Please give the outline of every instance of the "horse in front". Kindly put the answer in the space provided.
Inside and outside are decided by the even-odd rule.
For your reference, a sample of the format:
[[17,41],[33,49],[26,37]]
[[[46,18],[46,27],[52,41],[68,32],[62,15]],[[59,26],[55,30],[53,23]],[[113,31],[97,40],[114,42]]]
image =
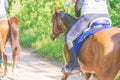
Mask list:
[[[7,64],[8,66],[7,62],[8,64],[7,55],[5,49],[6,48],[6,44],[8,41],[9,39],[10,41],[10,43],[12,51],[13,55],[12,53],[13,63],[13,67],[12,65],[13,69],[14,70],[16,66],[16,57],[18,54],[20,59],[20,53],[21,49],[19,41],[18,32],[19,34],[18,27],[18,21],[17,17],[12,17],[8,20],[4,19],[0,19],[0,74],[2,78],[6,76],[7,76]],[[3,63],[4,61],[4,65]]]

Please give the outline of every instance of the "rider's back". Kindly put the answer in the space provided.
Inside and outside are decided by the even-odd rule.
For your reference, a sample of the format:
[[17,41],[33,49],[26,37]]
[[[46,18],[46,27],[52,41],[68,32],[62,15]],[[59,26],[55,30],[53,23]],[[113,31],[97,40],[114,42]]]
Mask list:
[[82,15],[87,14],[108,14],[108,12],[106,2],[105,0],[86,0],[83,2],[82,9]]

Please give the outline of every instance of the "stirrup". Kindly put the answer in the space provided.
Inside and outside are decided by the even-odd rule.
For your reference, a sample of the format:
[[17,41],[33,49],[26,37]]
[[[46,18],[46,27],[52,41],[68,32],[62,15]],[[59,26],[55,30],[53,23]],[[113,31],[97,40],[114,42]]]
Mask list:
[[61,71],[63,74],[72,75],[76,75],[81,74],[82,71],[74,70],[68,72],[67,73],[63,67]]

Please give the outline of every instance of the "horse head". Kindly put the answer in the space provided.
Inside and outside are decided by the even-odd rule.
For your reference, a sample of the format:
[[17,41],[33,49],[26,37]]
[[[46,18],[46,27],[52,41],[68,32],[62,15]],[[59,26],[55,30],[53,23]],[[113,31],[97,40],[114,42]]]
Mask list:
[[51,39],[54,40],[62,33],[64,33],[65,34],[70,27],[76,22],[76,19],[71,16],[64,11],[66,10],[60,11],[58,11],[55,6],[54,10],[54,14],[52,18],[52,33],[50,35]]
[[[62,21],[61,21],[59,12],[55,9],[57,8],[54,9],[54,14],[52,18],[52,33],[50,35],[51,39],[54,40],[62,33],[63,33],[62,25],[63,27]],[[63,11],[63,13],[64,13],[64,12]]]

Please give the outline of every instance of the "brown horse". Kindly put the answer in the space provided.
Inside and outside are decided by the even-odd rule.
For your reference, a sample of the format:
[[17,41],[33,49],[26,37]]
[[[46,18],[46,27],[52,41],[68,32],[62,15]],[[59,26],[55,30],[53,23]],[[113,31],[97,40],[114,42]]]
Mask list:
[[[18,54],[20,58],[20,50],[21,50],[19,42],[18,33],[18,19],[16,17],[12,17],[8,20],[4,20],[0,19],[0,72],[2,76],[7,76],[7,56],[5,50],[6,44],[8,40],[10,40],[11,48],[12,48],[13,58],[13,70],[15,68],[16,64],[16,57]],[[3,63],[2,65],[2,60],[4,60],[4,72],[2,67]]]
[[[98,80],[115,80],[119,72],[120,68],[120,28],[108,28],[95,33],[95,34],[90,36],[85,40],[81,46],[78,57],[78,60],[81,67],[81,71],[86,74],[86,79],[89,80],[91,79],[91,74],[96,74]],[[76,22],[75,18],[74,18],[68,14],[63,11],[57,11],[57,10],[55,7],[54,14],[52,20],[53,27],[52,28],[52,32],[50,36],[52,40],[54,40],[62,33],[66,34],[66,33],[72,25]],[[65,44],[63,49],[64,51],[64,52],[65,63],[67,63],[69,58],[68,53],[66,46]],[[62,80],[67,80],[67,77],[70,75],[65,73],[64,74],[64,78],[63,76]]]

